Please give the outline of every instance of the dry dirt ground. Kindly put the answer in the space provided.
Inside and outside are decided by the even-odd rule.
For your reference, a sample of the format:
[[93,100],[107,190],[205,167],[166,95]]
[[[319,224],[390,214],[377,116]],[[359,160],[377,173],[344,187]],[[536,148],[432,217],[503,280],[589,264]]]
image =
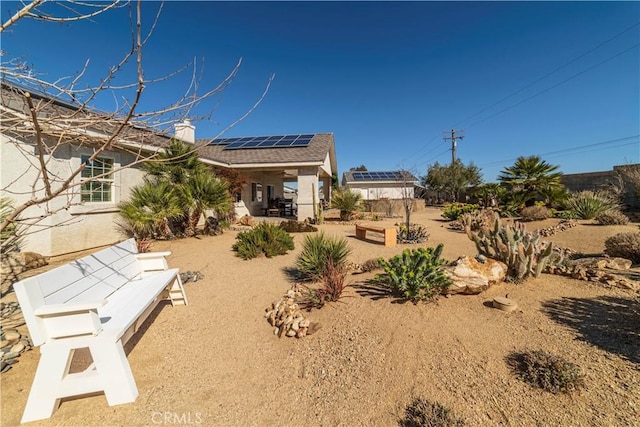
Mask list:
[[[414,395],[446,405],[472,426],[640,426],[640,303],[634,293],[547,274],[521,284],[498,284],[481,295],[441,298],[437,304],[403,304],[391,298],[367,294],[357,287],[374,274],[348,275],[351,284],[342,300],[309,313],[310,319],[322,323],[322,330],[302,339],[276,338],[263,316],[264,309],[287,291],[293,282],[288,272],[294,265],[305,234],[295,234],[296,249],[284,256],[243,261],[230,250],[237,232],[228,230],[222,236],[154,243],[153,250],[171,250],[170,266],[204,273],[204,280],[185,285],[190,304],[183,308],[160,304],[144,328],[126,347],[140,395],[135,403],[109,407],[103,395],[64,402],[49,420],[33,425],[104,426],[185,424],[215,426],[395,425]],[[517,379],[504,361],[509,353],[538,349],[554,353],[580,365],[586,376],[586,388],[571,395],[555,395],[536,389]],[[39,349],[23,353],[18,364],[2,376],[1,425],[18,425],[38,361]],[[583,253],[601,253],[606,237],[622,231],[637,230],[637,226],[594,226],[587,221],[548,239]],[[426,225],[431,233],[427,245],[445,244],[444,255],[448,260],[477,253],[465,234],[448,230],[435,208],[413,216],[414,221]],[[319,227],[327,233],[347,238],[352,251],[350,260],[359,264],[374,257],[392,257],[410,244],[391,248],[354,238],[354,225],[326,223]],[[520,309],[509,314],[490,307],[491,298],[507,294],[518,302]],[[527,224],[534,229],[556,224],[556,219]]]

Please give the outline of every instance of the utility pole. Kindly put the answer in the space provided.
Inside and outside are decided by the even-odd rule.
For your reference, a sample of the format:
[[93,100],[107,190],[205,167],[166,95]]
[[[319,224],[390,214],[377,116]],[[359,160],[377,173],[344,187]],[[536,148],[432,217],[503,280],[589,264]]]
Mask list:
[[[445,136],[443,140],[451,140],[452,146],[451,150],[452,154],[451,171],[453,179],[454,186],[456,182],[456,170],[455,166],[456,158],[456,140],[465,138],[461,135],[456,136],[456,130],[451,128],[450,134],[451,133],[450,137]],[[458,195],[458,190],[452,190],[453,202],[457,201]],[[447,131],[442,132],[446,135],[449,132]],[[457,132],[461,134],[462,130],[459,130]]]
[[[451,140],[452,144],[452,149],[451,147],[452,155],[452,167],[455,163],[456,157],[456,147],[457,145],[456,140],[458,139],[462,140],[465,136],[461,135],[456,136],[456,132],[460,133],[463,131],[461,130],[456,131],[455,129],[451,129],[450,134],[451,132],[451,137],[446,137],[442,138],[446,141],[447,140]],[[445,135],[450,131],[444,131]]]

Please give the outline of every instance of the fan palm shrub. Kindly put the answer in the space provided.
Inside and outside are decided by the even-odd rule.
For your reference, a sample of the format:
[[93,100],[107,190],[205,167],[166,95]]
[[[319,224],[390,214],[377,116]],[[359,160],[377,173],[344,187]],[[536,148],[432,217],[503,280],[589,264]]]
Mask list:
[[341,189],[333,193],[331,203],[332,208],[340,210],[340,219],[344,221],[350,220],[353,213],[361,210],[363,198],[360,193],[349,189]]
[[169,183],[165,182],[154,183],[146,181],[143,185],[132,188],[130,200],[120,203],[119,208],[119,214],[126,223],[123,228],[129,230],[130,234],[139,239],[152,237],[165,239],[173,238],[174,234],[170,226],[170,220],[180,216],[183,212],[180,198],[175,193]]
[[537,198],[541,197],[546,199],[549,194],[562,187],[561,179],[562,173],[557,171],[559,166],[550,164],[543,160],[538,156],[534,156],[526,157],[522,156],[517,158],[513,166],[504,168],[498,177],[501,184],[512,194],[521,194],[524,202],[525,206],[533,206]]
[[351,251],[345,238],[329,237],[322,232],[319,233],[305,236],[302,250],[296,260],[296,265],[301,279],[306,280],[318,280],[322,279],[326,266],[330,259],[335,269],[343,269],[346,265],[347,259]]

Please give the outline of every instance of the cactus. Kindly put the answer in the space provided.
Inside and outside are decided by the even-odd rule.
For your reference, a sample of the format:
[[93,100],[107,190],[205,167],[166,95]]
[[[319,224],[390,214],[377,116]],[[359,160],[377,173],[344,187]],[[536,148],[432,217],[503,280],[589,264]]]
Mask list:
[[552,243],[542,241],[539,232],[526,232],[524,224],[520,223],[511,223],[503,224],[498,214],[494,213],[492,221],[493,227],[482,226],[479,231],[473,231],[468,223],[465,228],[467,235],[475,244],[479,254],[491,258],[504,262],[508,266],[507,278],[516,281],[520,281],[530,276],[537,277],[543,270],[553,251]]

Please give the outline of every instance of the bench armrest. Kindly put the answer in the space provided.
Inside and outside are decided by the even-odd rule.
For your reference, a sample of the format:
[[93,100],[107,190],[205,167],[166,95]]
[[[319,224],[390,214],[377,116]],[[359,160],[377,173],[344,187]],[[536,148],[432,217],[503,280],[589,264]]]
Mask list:
[[136,254],[136,258],[140,260],[145,259],[152,258],[165,257],[171,255],[171,251],[166,251],[162,252],[153,252]]
[[165,257],[171,255],[171,252],[167,251],[165,252],[152,252],[148,253],[136,254],[136,258],[140,264],[142,272],[168,270],[168,264]]
[[100,307],[104,306],[107,302],[104,298],[103,300],[77,304],[55,304],[42,306],[34,310],[34,315],[41,317],[56,315],[63,315],[82,312],[95,311]]
[[37,321],[45,332],[47,339],[61,339],[84,335],[98,335],[102,330],[102,325],[98,312],[98,308],[103,306],[108,302],[104,299],[85,303],[73,304],[55,304],[42,306],[34,310],[34,314],[38,320]]

